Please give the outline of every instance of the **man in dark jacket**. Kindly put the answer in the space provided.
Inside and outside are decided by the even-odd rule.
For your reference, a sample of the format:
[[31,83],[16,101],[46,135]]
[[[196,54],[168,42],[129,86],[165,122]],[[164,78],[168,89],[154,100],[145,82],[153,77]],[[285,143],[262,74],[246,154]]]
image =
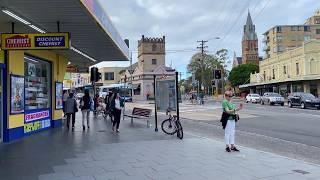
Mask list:
[[78,110],[77,105],[77,103],[73,96],[73,93],[70,93],[68,99],[66,100],[65,107],[65,111],[67,118],[67,127],[69,130],[70,118],[72,114],[72,130],[74,130],[75,118],[75,114]]

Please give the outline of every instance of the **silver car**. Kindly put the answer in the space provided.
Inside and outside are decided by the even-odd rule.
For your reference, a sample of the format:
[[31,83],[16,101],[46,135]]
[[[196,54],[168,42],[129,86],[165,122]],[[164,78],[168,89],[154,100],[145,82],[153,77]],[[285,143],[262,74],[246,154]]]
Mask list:
[[261,99],[261,105],[267,104],[272,105],[278,104],[282,106],[284,106],[284,96],[283,98],[280,94],[276,93],[264,93],[264,94]]

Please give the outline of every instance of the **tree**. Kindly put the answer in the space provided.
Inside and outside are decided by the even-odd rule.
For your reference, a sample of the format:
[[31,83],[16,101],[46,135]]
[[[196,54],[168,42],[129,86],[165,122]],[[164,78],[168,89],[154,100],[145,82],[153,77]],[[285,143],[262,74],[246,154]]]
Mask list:
[[226,61],[228,57],[227,56],[228,52],[226,49],[222,49],[213,54],[204,54],[203,59],[203,67],[201,65],[201,61],[202,57],[201,53],[197,53],[193,55],[187,67],[188,72],[196,74],[195,75],[195,79],[200,81],[201,77],[202,69],[203,69],[203,85],[206,91],[207,90],[211,88],[211,81],[213,78],[213,70],[217,68],[222,69],[223,69],[225,73],[226,71],[224,68],[225,61]]
[[249,83],[250,79],[250,74],[252,73],[259,72],[259,66],[254,64],[242,64],[232,69],[230,73],[229,78],[228,78],[231,83],[232,86],[235,87],[236,87],[243,84]]

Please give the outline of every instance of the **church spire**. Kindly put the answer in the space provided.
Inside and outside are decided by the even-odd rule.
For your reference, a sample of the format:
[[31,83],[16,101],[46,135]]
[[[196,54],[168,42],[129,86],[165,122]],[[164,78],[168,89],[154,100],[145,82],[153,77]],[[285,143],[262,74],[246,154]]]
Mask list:
[[253,23],[249,9],[248,11],[247,20],[245,25],[244,26],[243,40],[257,40],[257,36],[255,30],[255,25]]
[[253,24],[251,16],[249,9],[248,12],[246,24],[248,26],[253,26]]

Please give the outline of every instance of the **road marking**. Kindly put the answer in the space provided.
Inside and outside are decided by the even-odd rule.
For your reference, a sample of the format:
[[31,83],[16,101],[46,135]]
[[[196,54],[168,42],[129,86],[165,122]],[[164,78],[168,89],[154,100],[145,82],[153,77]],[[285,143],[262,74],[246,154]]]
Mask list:
[[[288,157],[274,153],[261,150],[255,149],[253,147],[238,145],[241,147],[247,148],[248,149],[252,149],[258,152],[259,152],[271,155],[276,156],[290,160],[295,161],[302,162],[306,164],[312,165],[318,167],[320,167],[320,165],[315,163],[305,161],[305,160],[300,159],[296,159]],[[198,134],[190,133],[189,131],[187,132],[184,131],[185,134],[189,134],[190,135],[198,138],[207,140],[212,141],[223,143],[224,141],[223,139],[213,138],[208,137],[199,135]],[[300,145],[309,146],[304,144],[299,143],[295,143],[297,144]],[[264,136],[268,138],[272,138],[274,137]],[[286,142],[294,143],[296,142],[288,141]],[[317,147],[312,146],[312,147],[316,148],[320,149]],[[279,139],[280,140],[286,141],[287,140]],[[279,138],[275,138],[273,139],[277,139]],[[256,134],[259,135],[261,134]]]

